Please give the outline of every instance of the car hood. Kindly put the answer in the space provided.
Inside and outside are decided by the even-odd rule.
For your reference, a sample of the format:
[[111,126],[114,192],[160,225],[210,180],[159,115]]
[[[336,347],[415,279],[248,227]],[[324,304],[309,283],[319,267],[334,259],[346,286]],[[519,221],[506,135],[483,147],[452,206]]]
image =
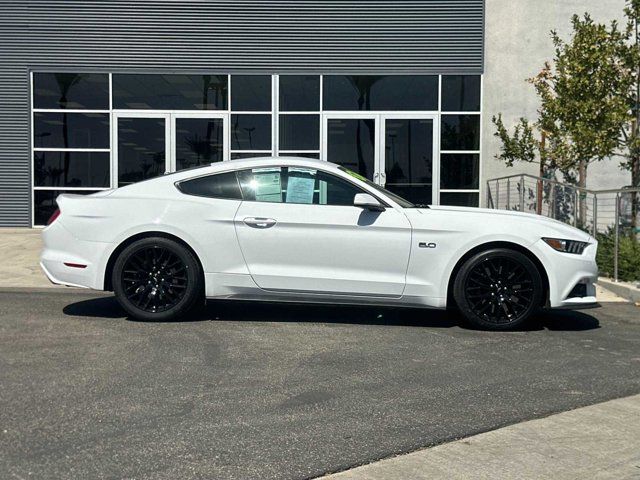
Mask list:
[[507,226],[511,230],[515,227],[526,227],[536,232],[540,237],[544,236],[582,241],[593,241],[592,236],[582,230],[553,219],[536,214],[507,210],[503,210],[469,207],[445,206],[431,206],[427,208],[406,209],[407,212],[414,211],[414,216],[408,215],[420,224],[419,216],[425,216],[432,212],[438,214],[443,215],[447,218],[456,218],[472,223],[479,222],[483,225],[490,225],[495,228]]

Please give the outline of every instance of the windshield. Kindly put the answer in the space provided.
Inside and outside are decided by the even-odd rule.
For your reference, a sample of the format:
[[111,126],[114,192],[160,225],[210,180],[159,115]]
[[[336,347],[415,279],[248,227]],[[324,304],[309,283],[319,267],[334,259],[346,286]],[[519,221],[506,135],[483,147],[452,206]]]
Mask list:
[[340,166],[339,167],[340,170],[361,181],[366,183],[369,186],[389,197],[397,203],[404,208],[421,208],[428,207],[427,205],[419,204],[414,204],[403,198],[378,185],[366,178],[359,174],[344,167]]

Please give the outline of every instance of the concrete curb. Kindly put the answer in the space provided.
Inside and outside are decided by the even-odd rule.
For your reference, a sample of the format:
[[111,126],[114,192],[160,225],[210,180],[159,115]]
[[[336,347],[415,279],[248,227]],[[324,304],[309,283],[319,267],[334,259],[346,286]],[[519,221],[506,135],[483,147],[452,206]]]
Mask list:
[[372,463],[342,472],[317,478],[320,480],[379,480],[402,479],[428,480],[441,479],[529,479],[550,478],[566,480],[581,478],[617,479],[622,478],[640,478],[640,454],[635,441],[640,433],[640,395],[634,395],[516,424],[463,439]]
[[600,277],[597,282],[600,286],[633,303],[640,302],[640,289],[633,284],[626,282],[616,282],[611,279]]

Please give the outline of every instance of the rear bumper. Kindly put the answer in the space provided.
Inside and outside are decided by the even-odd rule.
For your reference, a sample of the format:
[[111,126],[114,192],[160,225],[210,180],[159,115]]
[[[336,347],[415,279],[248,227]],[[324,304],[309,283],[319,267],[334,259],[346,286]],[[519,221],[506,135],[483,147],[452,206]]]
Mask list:
[[101,271],[102,260],[109,250],[112,244],[99,242],[91,242],[75,238],[58,220],[43,230],[42,235],[44,247],[40,257],[40,266],[51,282],[62,285],[103,290],[103,277]]

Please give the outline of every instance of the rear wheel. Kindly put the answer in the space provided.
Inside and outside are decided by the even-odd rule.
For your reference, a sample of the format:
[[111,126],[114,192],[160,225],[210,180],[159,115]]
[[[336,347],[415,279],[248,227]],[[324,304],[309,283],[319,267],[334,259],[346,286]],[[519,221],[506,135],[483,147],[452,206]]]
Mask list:
[[542,304],[543,284],[539,271],[533,262],[522,253],[509,249],[497,248],[481,252],[468,259],[459,270],[454,282],[454,298],[458,307],[466,319],[476,327],[493,330],[506,330],[514,328],[526,322]]
[[163,321],[178,319],[191,312],[203,299],[203,283],[198,261],[188,249],[173,240],[161,237],[151,237],[135,241],[121,252],[114,265],[112,280],[115,296],[122,307],[133,317],[140,320]]

